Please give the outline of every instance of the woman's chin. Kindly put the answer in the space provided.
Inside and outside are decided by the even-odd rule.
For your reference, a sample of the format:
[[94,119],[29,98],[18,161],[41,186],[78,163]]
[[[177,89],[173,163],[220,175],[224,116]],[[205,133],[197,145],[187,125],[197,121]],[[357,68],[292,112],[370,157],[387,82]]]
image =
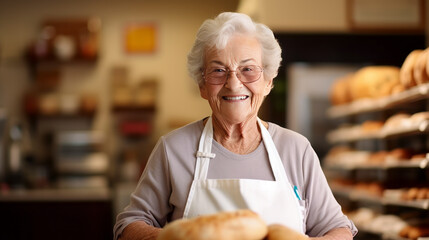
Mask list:
[[236,124],[240,124],[248,120],[249,119],[249,115],[247,114],[237,114],[237,112],[225,113],[220,114],[220,118],[219,120],[226,123],[227,124],[235,125]]

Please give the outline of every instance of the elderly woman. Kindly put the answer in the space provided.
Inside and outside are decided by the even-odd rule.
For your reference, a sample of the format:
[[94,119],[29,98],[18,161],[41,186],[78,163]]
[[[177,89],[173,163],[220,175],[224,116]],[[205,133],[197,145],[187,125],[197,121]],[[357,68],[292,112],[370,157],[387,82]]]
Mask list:
[[188,56],[188,68],[191,75],[198,83],[201,96],[207,100],[212,110],[212,116],[190,124],[161,137],[153,151],[136,189],[132,194],[130,204],[118,215],[114,230],[116,239],[155,239],[163,226],[170,221],[229,210],[250,209],[257,213],[268,223],[280,223],[311,237],[322,237],[319,239],[352,239],[357,231],[354,225],[342,213],[340,207],[334,198],[321,169],[318,158],[307,139],[296,133],[258,118],[258,111],[265,97],[270,93],[281,59],[281,50],[271,30],[264,25],[255,23],[247,15],[236,13],[222,13],[214,19],[205,21],[199,30],[194,46]]

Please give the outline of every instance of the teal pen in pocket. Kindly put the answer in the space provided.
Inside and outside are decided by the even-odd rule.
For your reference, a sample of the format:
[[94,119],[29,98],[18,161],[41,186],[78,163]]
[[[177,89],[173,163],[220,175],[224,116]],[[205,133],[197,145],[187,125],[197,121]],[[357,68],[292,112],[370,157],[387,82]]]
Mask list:
[[295,194],[298,199],[298,200],[302,200],[301,199],[299,195],[297,186],[295,186],[293,187],[294,191]]

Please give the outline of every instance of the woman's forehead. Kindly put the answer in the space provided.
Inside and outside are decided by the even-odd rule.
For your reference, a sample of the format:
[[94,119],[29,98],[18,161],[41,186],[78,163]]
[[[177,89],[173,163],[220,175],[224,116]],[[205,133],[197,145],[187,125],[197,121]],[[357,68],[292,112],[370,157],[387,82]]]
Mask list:
[[261,47],[259,42],[256,38],[247,36],[233,36],[228,42],[224,49],[219,49],[214,46],[206,49],[205,54],[204,60],[205,64],[219,64],[224,65],[228,64],[232,62],[239,64],[244,64],[249,62],[258,63],[261,61],[262,55]]

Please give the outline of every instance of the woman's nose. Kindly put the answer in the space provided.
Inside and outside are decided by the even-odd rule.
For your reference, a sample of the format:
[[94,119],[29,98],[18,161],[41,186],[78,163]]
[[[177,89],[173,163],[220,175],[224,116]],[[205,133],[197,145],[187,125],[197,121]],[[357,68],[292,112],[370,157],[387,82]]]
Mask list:
[[236,71],[229,71],[225,85],[225,87],[233,89],[231,88],[235,88],[240,87],[242,86],[242,82],[240,81],[239,76],[240,73]]

